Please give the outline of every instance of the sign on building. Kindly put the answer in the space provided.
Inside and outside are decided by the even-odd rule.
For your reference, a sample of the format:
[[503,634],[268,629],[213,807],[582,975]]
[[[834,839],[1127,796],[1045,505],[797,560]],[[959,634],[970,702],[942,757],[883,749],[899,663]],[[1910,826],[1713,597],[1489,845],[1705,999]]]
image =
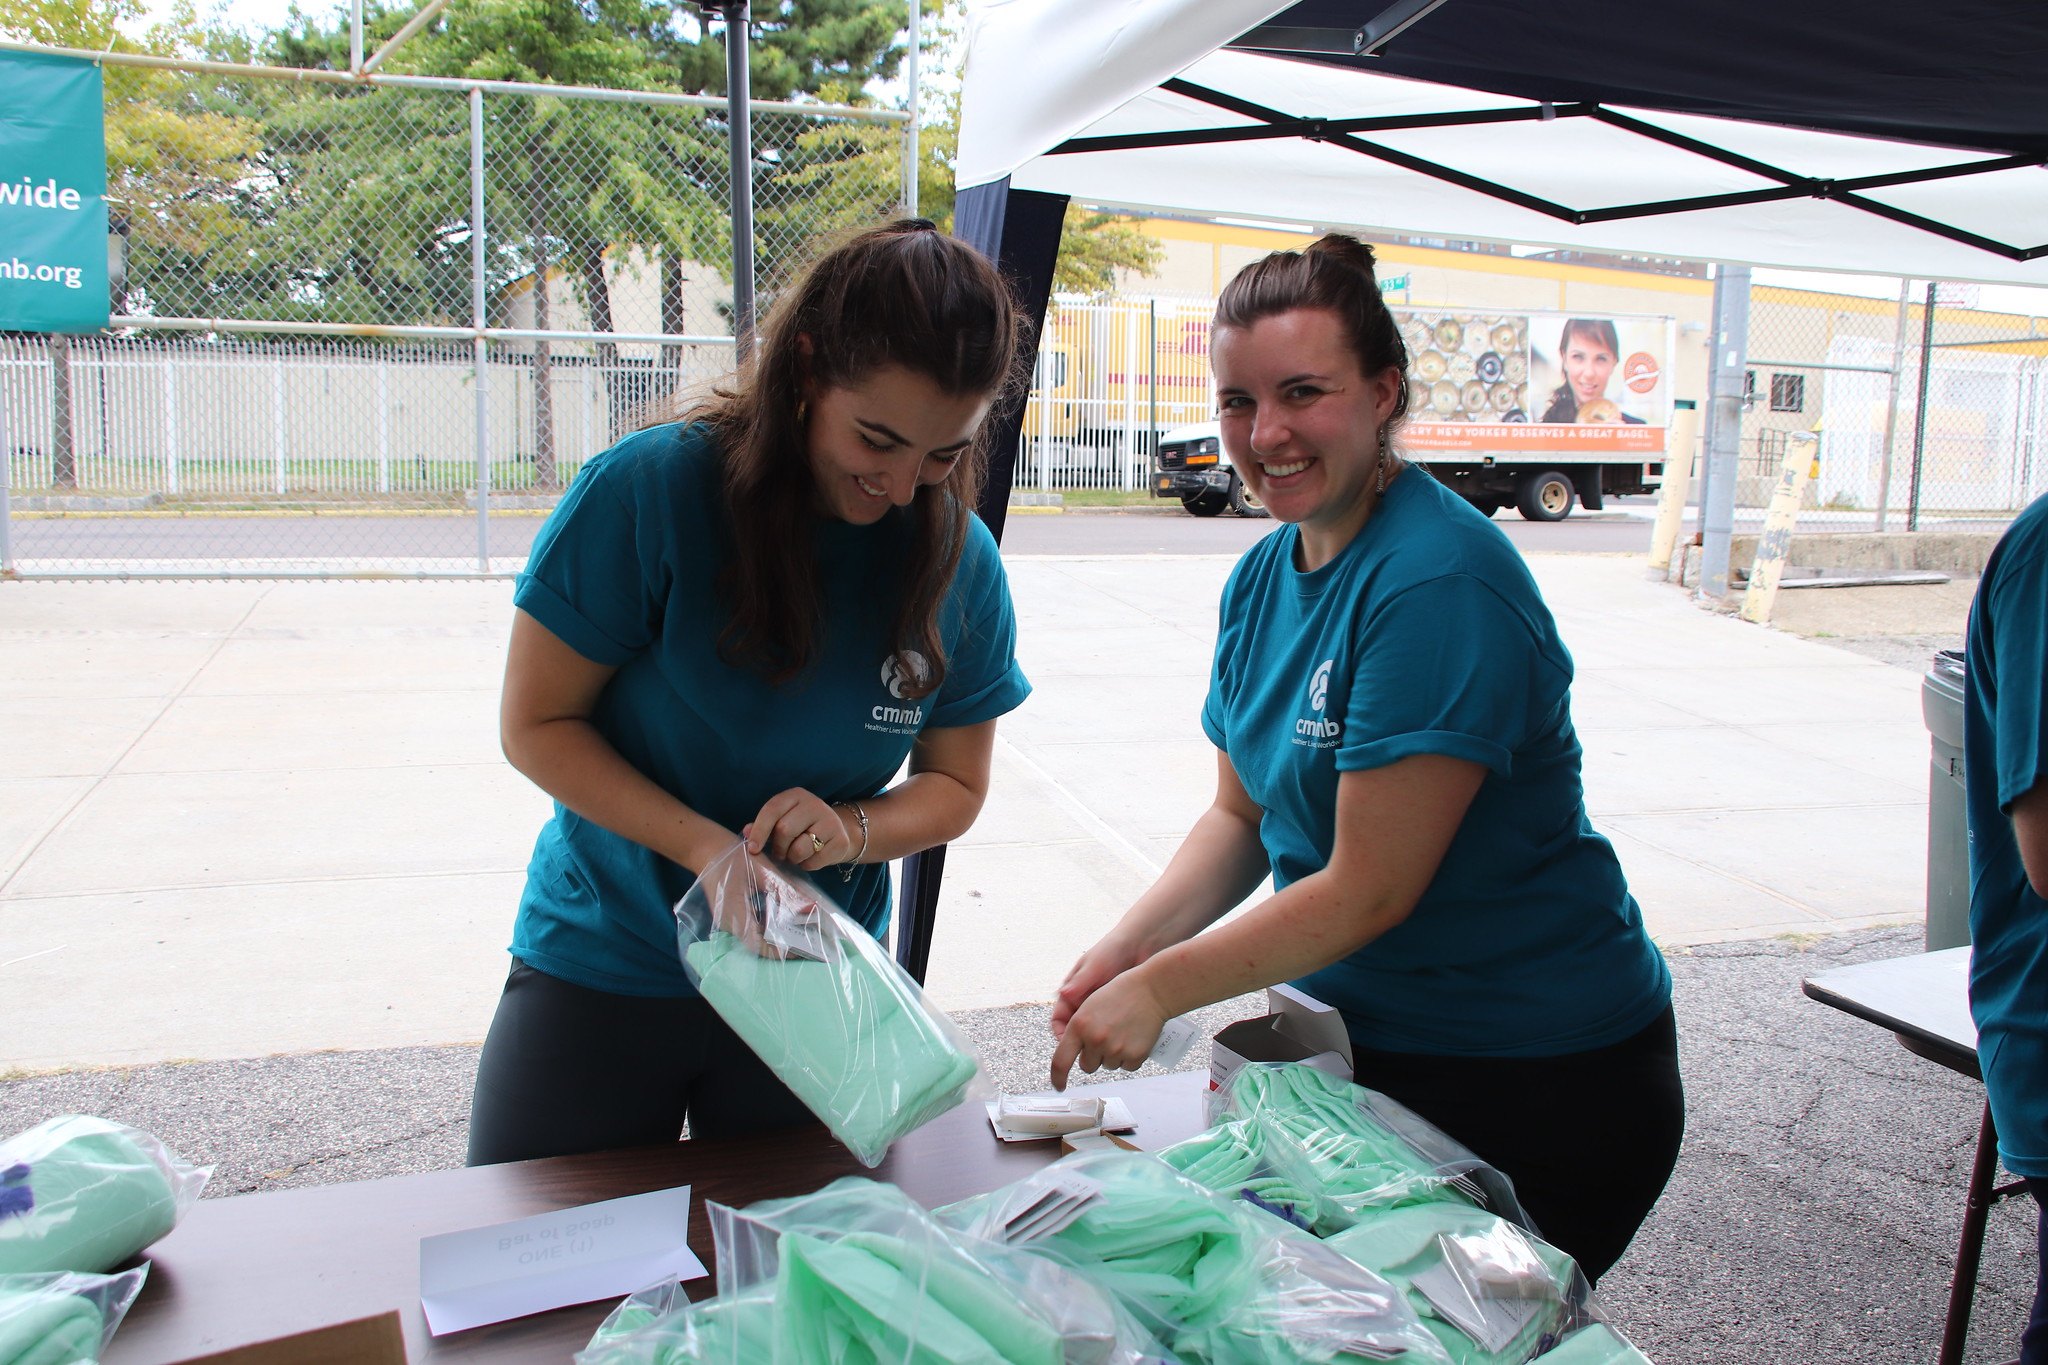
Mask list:
[[109,316],[108,244],[102,71],[93,62],[34,53],[0,52],[0,330],[82,333],[104,328]]

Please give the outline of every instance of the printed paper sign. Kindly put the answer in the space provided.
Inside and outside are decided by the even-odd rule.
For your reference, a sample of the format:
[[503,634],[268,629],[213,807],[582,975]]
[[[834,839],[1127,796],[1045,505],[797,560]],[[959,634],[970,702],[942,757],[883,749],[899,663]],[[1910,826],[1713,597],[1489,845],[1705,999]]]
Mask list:
[[492,1226],[421,1239],[421,1303],[431,1331],[436,1336],[565,1306],[626,1295],[659,1282],[703,1277],[708,1271],[686,1245],[691,1188],[683,1186],[568,1209]]

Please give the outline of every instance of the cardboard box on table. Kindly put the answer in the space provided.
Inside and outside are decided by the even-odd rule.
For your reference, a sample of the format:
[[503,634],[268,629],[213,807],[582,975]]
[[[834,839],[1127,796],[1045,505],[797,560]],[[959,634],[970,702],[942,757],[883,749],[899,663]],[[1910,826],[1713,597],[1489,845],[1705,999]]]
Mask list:
[[1353,1062],[1348,1034],[1339,1010],[1289,986],[1277,985],[1267,991],[1269,1014],[1236,1022],[1220,1030],[1213,1038],[1209,1090],[1217,1093],[1240,1067],[1247,1063],[1300,1062],[1347,1081],[1353,1078]]

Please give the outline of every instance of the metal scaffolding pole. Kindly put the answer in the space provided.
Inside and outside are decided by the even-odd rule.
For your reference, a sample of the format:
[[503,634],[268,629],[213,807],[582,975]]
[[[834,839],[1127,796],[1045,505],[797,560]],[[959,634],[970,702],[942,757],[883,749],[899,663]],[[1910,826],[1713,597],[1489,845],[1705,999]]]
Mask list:
[[[475,441],[477,500],[477,551],[480,572],[489,573],[489,501],[490,473],[488,393],[488,341],[482,334],[487,312],[484,177],[484,114],[482,89],[472,88],[469,93],[470,131],[470,221],[472,284],[472,325],[477,331],[472,343],[475,369]],[[547,288],[544,277],[536,283],[538,288]]]
[[919,189],[920,125],[919,121],[921,17],[922,0],[908,0],[907,107],[910,118],[905,127],[905,141],[903,199],[905,216],[919,216]]
[[1698,590],[1700,596],[1721,599],[1727,592],[1743,410],[1751,269],[1722,265],[1716,269],[1714,296],[1715,313],[1707,447],[1700,510],[1702,534],[1702,566]]
[[750,72],[748,60],[749,0],[721,0],[718,6],[725,22],[731,181],[731,206],[735,344],[737,365],[743,369],[751,362],[755,339],[755,284],[754,227],[751,170]]

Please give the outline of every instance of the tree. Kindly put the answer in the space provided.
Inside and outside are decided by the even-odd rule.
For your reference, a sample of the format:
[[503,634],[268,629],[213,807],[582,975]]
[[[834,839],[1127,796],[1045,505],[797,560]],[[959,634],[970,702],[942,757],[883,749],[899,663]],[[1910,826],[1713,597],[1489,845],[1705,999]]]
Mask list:
[[[559,271],[584,302],[596,332],[614,331],[606,257],[637,250],[660,263],[663,330],[683,331],[683,262],[730,262],[726,128],[715,110],[523,95],[488,100],[486,214],[495,274],[533,280],[534,330],[553,330],[550,278]],[[311,91],[273,120],[274,175],[267,191],[279,223],[304,225],[279,237],[287,250],[312,248],[313,265],[271,270],[268,287],[316,301],[328,316],[355,300],[418,306],[436,304],[435,267],[468,241],[467,205],[424,209],[434,185],[463,184],[467,174],[448,171],[456,139],[399,118],[399,136],[370,126],[396,92],[374,91],[355,99]],[[434,75],[664,92],[719,93],[724,85],[723,29],[708,32],[685,5],[668,0],[457,0],[432,27],[395,52],[385,69]],[[749,72],[756,98],[787,98],[835,82],[891,75],[899,58],[895,0],[784,0],[757,7]],[[266,54],[278,63],[340,69],[347,62],[345,17],[324,24],[306,20],[267,39]],[[543,338],[533,348],[536,482],[558,484],[551,403],[552,346]],[[407,15],[373,5],[365,20],[374,43],[396,29]],[[652,395],[609,381],[615,426],[629,400]],[[616,345],[600,342],[596,351],[610,381],[622,374]],[[770,167],[780,151],[771,136],[757,150]],[[660,366],[672,374],[682,355],[669,347]]]
[[[183,79],[167,71],[113,64],[103,67],[109,223],[128,237],[128,281],[147,281],[165,255],[187,255],[212,249],[240,231],[230,202],[243,165],[259,146],[256,130],[242,121],[194,107]],[[190,33],[196,28],[191,0],[182,0],[168,20],[141,29],[147,12],[141,0],[0,0],[0,36],[50,46],[175,57],[193,55]],[[53,482],[61,486],[76,485],[76,451],[71,409],[70,341],[66,336],[51,337],[54,418],[52,441]],[[132,303],[155,304],[148,290],[126,285],[108,302],[115,313],[132,312]]]

